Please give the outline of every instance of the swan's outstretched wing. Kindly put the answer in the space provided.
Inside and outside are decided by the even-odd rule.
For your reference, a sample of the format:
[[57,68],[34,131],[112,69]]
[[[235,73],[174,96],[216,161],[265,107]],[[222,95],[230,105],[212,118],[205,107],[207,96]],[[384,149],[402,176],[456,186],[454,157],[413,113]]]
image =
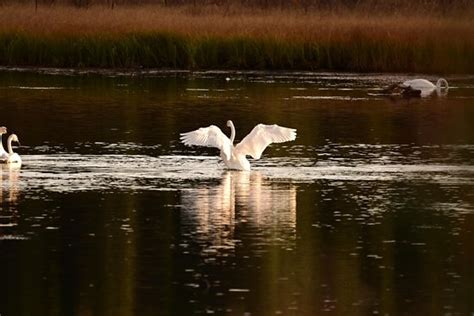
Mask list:
[[242,154],[249,155],[255,159],[259,159],[266,147],[272,143],[278,143],[295,140],[296,136],[296,129],[287,128],[276,125],[269,125],[259,124],[238,144],[235,146],[235,150]]
[[231,155],[231,151],[232,145],[230,140],[220,129],[220,128],[214,125],[210,125],[212,126],[200,128],[194,131],[189,132],[180,134],[180,139],[184,144],[189,146],[194,145],[210,147],[214,147],[220,149],[227,159],[230,159]]

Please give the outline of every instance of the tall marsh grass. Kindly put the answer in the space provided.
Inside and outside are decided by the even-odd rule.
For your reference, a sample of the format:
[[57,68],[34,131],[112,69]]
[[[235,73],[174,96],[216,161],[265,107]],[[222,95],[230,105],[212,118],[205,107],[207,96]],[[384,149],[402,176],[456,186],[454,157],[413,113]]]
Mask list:
[[415,72],[448,73],[474,73],[474,14],[452,16],[385,13],[343,12],[311,12],[307,13],[279,10],[244,12],[229,12],[216,9],[166,8],[160,6],[128,7],[112,10],[102,7],[92,7],[86,10],[69,7],[34,8],[13,5],[0,7],[0,64],[12,66],[91,67],[150,67],[182,69],[263,69]]

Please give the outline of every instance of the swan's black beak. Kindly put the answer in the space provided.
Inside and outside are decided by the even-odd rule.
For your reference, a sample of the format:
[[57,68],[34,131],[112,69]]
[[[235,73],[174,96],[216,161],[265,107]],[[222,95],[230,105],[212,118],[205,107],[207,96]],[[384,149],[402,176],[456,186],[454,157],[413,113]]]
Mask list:
[[20,145],[21,147],[20,141],[17,141],[19,147]]

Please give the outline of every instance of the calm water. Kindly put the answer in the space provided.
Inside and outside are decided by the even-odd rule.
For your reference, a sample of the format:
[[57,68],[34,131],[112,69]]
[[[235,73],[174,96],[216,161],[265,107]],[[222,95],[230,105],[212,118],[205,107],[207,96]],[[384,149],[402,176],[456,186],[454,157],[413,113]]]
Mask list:
[[[22,72],[0,72],[0,123],[19,135],[22,146],[17,149],[25,162],[20,170],[1,166],[0,249],[0,316],[23,315],[325,315],[470,315],[474,313],[474,78],[448,77],[452,87],[447,96],[418,99],[387,99],[378,94],[380,87],[407,77],[375,75],[222,73],[174,74],[145,73],[128,76],[121,74],[34,74]],[[257,123],[274,123],[299,129],[297,141],[269,147],[250,173],[225,170],[217,158],[217,151],[209,148],[186,148],[178,142],[179,133],[216,123],[227,134],[226,119],[235,121],[238,141]]]

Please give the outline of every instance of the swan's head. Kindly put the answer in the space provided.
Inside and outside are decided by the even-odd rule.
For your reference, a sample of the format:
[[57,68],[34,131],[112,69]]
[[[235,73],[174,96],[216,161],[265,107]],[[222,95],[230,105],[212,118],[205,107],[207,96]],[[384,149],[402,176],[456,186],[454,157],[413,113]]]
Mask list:
[[11,136],[10,134],[10,138],[12,142],[16,142],[19,143],[19,140],[17,135],[16,134],[12,134]]
[[439,78],[441,79],[438,79],[437,84],[436,82],[437,89],[446,89],[446,91],[449,87],[447,80],[443,78]]
[[228,126],[226,127],[232,127],[233,126],[233,122],[230,120],[228,120],[226,125]]
[[1,126],[0,129],[0,135],[8,133],[7,132],[7,128],[3,126]]

